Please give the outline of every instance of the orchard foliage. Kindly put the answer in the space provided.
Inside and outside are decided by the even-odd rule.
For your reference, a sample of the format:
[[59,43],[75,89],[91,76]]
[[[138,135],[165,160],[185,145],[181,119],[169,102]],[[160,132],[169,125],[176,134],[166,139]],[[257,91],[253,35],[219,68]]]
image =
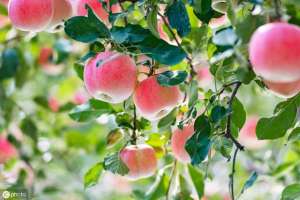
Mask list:
[[[40,199],[65,199],[74,194],[74,199],[145,199],[149,200],[166,199],[233,199],[270,199],[295,200],[300,198],[300,160],[299,142],[300,136],[298,108],[300,103],[300,4],[297,0],[94,0],[9,0],[0,2],[0,134],[0,163],[3,167],[0,172],[1,188],[25,188]],[[93,191],[100,183],[102,187],[109,185],[124,194],[112,196]],[[216,187],[212,182],[226,179]],[[14,170],[13,179],[6,178]]]

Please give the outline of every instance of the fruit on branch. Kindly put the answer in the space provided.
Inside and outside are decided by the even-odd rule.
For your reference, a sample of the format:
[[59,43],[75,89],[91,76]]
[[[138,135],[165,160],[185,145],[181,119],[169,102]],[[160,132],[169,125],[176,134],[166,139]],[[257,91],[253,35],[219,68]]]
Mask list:
[[183,129],[176,128],[173,132],[171,139],[171,146],[174,157],[178,160],[183,163],[187,163],[191,162],[191,159],[188,153],[185,149],[185,145],[188,139],[193,135],[194,131],[193,123],[188,125],[184,126]]
[[10,0],[8,6],[8,11],[9,17],[13,25],[17,28],[24,31],[33,31],[35,32],[44,30],[50,22],[52,18],[54,12],[53,8],[54,4],[53,0]]
[[59,27],[63,22],[65,20],[69,18],[73,15],[73,9],[70,0],[53,0],[53,9],[54,9],[52,18],[50,22],[50,24],[48,24],[48,29],[49,31],[53,31]]
[[[77,15],[82,16],[88,15],[87,14],[86,4],[87,5],[89,5],[94,12],[102,21],[107,22],[108,22],[109,13],[103,8],[102,3],[98,0],[77,0],[76,4],[75,2],[75,7]],[[115,13],[121,11],[121,9],[119,5],[118,4],[114,4],[111,8],[112,13]],[[107,4],[107,8],[109,11],[109,0],[108,0],[103,1]]]
[[52,48],[48,47],[43,47],[42,49],[41,47],[40,53],[38,59],[38,63],[42,68],[42,69],[46,74],[51,75],[57,75],[61,73],[63,69],[63,65],[58,65],[53,62],[54,53]]
[[52,112],[58,112],[60,107],[60,104],[58,100],[54,97],[49,97],[48,100],[48,106]]
[[157,168],[157,160],[156,158],[154,149],[150,146],[145,144],[140,144],[136,145],[133,145],[125,147],[120,153],[120,157],[121,159],[128,168],[129,172],[126,176],[131,179],[136,179],[145,178],[153,175],[155,172]]
[[151,121],[154,121],[160,119],[165,116],[181,102],[183,96],[178,86],[166,87],[159,85],[157,78],[157,74],[146,79],[139,83],[134,93],[133,99],[136,106],[137,110],[141,116]]
[[2,164],[13,158],[17,156],[17,150],[15,148],[6,138],[0,137],[0,164]]
[[264,141],[258,140],[256,136],[256,128],[258,120],[258,117],[254,116],[250,116],[246,121],[244,125],[240,131],[239,136],[239,141],[248,149],[258,149],[264,146],[267,143]]
[[257,29],[253,35],[250,42],[249,47],[249,54],[250,60],[252,64],[254,72],[265,80],[279,83],[280,82],[291,82],[295,81],[300,80],[300,28],[297,26],[282,22],[274,22],[262,26]]
[[291,97],[295,95],[300,92],[300,80],[298,80],[296,81],[284,83],[280,83],[268,81],[264,81],[265,85],[269,88],[268,89],[272,91],[279,96],[284,97]]
[[90,95],[97,99],[111,103],[120,103],[130,97],[134,90],[136,85],[137,79],[137,69],[135,64],[133,60],[128,55],[112,52],[107,51],[98,54],[87,62],[84,69],[84,82],[87,89]]

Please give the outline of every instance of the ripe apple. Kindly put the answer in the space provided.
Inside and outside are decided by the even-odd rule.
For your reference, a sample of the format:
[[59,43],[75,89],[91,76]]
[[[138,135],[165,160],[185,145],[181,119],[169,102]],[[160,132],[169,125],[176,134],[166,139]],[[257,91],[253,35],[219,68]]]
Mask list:
[[273,92],[279,96],[284,97],[291,97],[295,95],[299,92],[300,92],[300,80],[298,80],[296,81],[284,83],[280,83],[268,81],[264,81],[265,85]]
[[257,29],[253,35],[250,42],[249,47],[249,54],[250,60],[252,64],[254,72],[265,80],[275,82],[291,82],[295,81],[300,80],[300,28],[297,26],[282,22],[276,22],[272,23],[266,24]]
[[53,60],[54,53],[52,48],[48,47],[43,47],[42,49],[41,47],[40,53],[38,59],[38,63],[42,68],[42,69],[46,74],[51,75],[57,75],[61,73],[63,69],[64,66],[63,65],[59,65],[54,63]]
[[58,112],[60,107],[60,104],[58,100],[54,97],[49,97],[48,100],[48,106],[52,112]]
[[63,22],[65,20],[69,18],[73,15],[73,9],[70,0],[53,0],[54,6],[53,5],[54,12],[51,20],[49,24],[48,25],[48,31],[55,31]]
[[264,146],[267,143],[264,141],[258,140],[256,136],[256,128],[258,120],[258,117],[254,116],[250,116],[246,121],[243,127],[240,131],[239,135],[239,139],[242,144],[245,145],[246,148],[251,149],[258,149]]
[[185,145],[188,139],[193,135],[194,131],[193,123],[188,125],[184,126],[183,129],[176,128],[173,132],[171,139],[171,146],[174,157],[178,160],[183,163],[187,163],[191,162],[191,159],[188,153],[185,149]]
[[54,13],[54,4],[53,0],[10,0],[8,6],[8,11],[9,17],[13,25],[17,28],[24,31],[31,31],[36,32],[44,30],[47,27],[51,20]]
[[111,103],[119,103],[125,100],[130,97],[134,90],[136,85],[137,79],[137,70],[136,66],[134,62],[128,55],[112,52],[107,52],[100,53],[93,58],[89,60],[85,66],[84,71],[84,82],[87,89],[91,96],[98,99]]
[[182,99],[182,94],[178,86],[166,87],[160,85],[157,81],[157,74],[146,79],[139,83],[134,93],[133,99],[137,109],[140,115],[148,120],[153,121],[160,119],[168,114],[174,108],[179,104]]
[[[99,0],[77,0],[77,2],[75,4],[75,8],[78,16],[83,16],[87,15],[86,4],[89,5],[94,12],[99,18],[105,22],[108,22],[108,16],[109,16],[105,9],[103,7]],[[113,6],[112,4],[111,10],[114,14],[122,10],[118,4],[114,4]],[[105,0],[106,4],[107,2],[107,6],[109,9],[109,0]]]
[[0,137],[0,164],[3,164],[9,160],[17,156],[17,150],[15,148],[6,138]]
[[156,158],[154,149],[150,146],[145,144],[139,144],[137,145],[133,145],[125,147],[120,153],[120,158],[129,169],[129,172],[126,176],[130,179],[136,179],[145,178],[153,175],[155,172],[157,168],[157,160]]
[[83,104],[87,102],[89,98],[86,92],[84,91],[78,90],[80,91],[77,91],[74,95],[73,99],[73,103],[79,105]]

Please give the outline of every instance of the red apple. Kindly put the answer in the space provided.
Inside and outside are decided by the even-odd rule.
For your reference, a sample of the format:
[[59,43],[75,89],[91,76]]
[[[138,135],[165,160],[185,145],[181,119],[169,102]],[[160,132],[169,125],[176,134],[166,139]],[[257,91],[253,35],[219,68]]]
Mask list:
[[193,135],[194,131],[193,123],[188,125],[184,126],[183,129],[176,128],[173,132],[171,140],[171,146],[174,157],[178,160],[183,163],[187,163],[191,162],[191,159],[188,153],[185,149],[185,145],[188,139]]
[[84,82],[87,89],[91,96],[98,99],[111,103],[120,103],[130,97],[134,90],[136,85],[137,79],[137,69],[134,62],[128,55],[112,52],[106,52],[100,53],[89,61],[85,66],[84,73]]
[[283,97],[291,97],[295,95],[299,92],[300,92],[300,80],[297,81],[284,83],[280,83],[268,81],[264,81],[265,84],[268,88],[269,89],[277,95]]
[[17,150],[15,148],[6,138],[0,137],[0,164],[3,164],[9,160],[17,156]]
[[249,47],[249,55],[251,63],[256,74],[260,76],[265,80],[279,83],[280,82],[291,82],[295,81],[300,80],[300,27],[286,23],[280,22],[274,22],[262,26],[257,29],[253,35],[250,42]]
[[120,157],[121,159],[129,169],[129,173],[127,175],[128,178],[132,179],[136,179],[145,178],[154,175],[155,172],[157,168],[157,160],[156,158],[154,149],[150,146],[145,144],[140,144],[138,145],[133,145],[125,147],[120,153]]
[[69,18],[73,15],[73,9],[70,0],[53,0],[54,6],[53,8],[54,10],[53,16],[49,24],[48,25],[48,30],[50,31],[54,31],[59,25],[63,23],[63,21],[68,19]]
[[[105,9],[102,6],[102,2],[101,4],[99,0],[77,0],[76,4],[75,4],[77,15],[82,16],[83,16],[87,15],[86,4],[89,5],[94,12],[99,18],[105,22],[108,22],[108,16],[109,16]],[[121,11],[121,9],[119,5],[118,4],[114,4],[111,9],[113,13],[115,13]],[[107,6],[109,9],[109,0],[105,0],[106,4],[107,2]]]
[[35,32],[44,30],[50,22],[54,13],[54,4],[53,0],[10,0],[8,5],[8,9],[9,17],[13,25],[17,28],[24,31],[31,31]]
[[140,115],[145,118],[149,120],[154,121],[160,119],[165,116],[182,101],[182,94],[178,86],[166,87],[160,85],[157,81],[157,75],[153,75],[139,83],[134,93],[133,99],[137,109]]

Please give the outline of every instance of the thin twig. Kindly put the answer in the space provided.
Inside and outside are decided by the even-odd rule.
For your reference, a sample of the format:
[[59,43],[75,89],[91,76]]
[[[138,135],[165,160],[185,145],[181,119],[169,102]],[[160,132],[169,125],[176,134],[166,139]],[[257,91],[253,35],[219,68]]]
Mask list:
[[234,187],[234,178],[236,163],[237,155],[239,150],[238,146],[235,150],[233,157],[232,164],[232,169],[230,177],[230,181],[229,188],[230,186],[231,199],[234,200],[235,200]]
[[133,123],[133,127],[131,139],[131,144],[136,145],[137,139],[137,132],[136,134],[137,128],[137,116],[136,111],[136,107],[134,104],[133,111],[133,116],[134,114]]
[[275,11],[275,15],[276,19],[281,19],[281,17],[282,15],[280,6],[281,4],[280,0],[273,0],[274,4]]

